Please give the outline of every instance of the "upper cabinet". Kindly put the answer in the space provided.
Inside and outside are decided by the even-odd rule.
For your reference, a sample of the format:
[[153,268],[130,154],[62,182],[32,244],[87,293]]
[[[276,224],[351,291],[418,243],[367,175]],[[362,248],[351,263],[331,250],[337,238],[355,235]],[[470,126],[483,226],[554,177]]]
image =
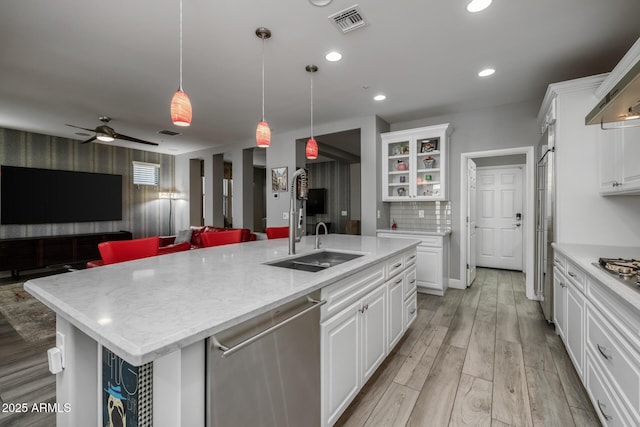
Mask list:
[[616,128],[611,130],[602,130],[599,135],[600,191],[601,195],[621,195],[640,194],[640,148],[640,127],[629,127],[623,128],[624,122],[608,124],[608,126]]
[[382,167],[383,171],[382,188],[382,201],[447,200],[448,160],[447,156],[450,130],[450,123],[439,125],[392,132],[382,134]]

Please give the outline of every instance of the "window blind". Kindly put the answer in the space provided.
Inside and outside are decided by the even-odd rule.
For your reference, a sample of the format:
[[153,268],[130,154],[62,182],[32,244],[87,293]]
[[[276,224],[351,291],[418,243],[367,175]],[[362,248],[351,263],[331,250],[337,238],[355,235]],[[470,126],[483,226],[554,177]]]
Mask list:
[[159,186],[159,173],[160,165],[158,164],[133,161],[133,183],[136,185],[144,185]]

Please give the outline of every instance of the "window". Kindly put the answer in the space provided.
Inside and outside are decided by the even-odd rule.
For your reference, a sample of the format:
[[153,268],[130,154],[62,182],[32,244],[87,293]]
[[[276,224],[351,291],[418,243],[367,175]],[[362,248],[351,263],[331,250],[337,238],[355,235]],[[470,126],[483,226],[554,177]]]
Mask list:
[[160,165],[158,164],[133,161],[133,183],[137,185],[144,185],[159,186],[159,173]]

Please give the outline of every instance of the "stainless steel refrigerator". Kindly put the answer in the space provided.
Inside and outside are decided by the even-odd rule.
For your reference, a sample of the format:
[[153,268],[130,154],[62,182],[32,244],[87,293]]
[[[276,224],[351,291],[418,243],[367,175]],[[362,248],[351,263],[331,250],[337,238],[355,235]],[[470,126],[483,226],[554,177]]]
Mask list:
[[553,251],[551,244],[554,240],[555,192],[555,161],[554,127],[552,123],[544,133],[539,144],[540,153],[537,165],[537,178],[536,225],[535,292],[539,299],[544,316],[549,322],[553,321]]

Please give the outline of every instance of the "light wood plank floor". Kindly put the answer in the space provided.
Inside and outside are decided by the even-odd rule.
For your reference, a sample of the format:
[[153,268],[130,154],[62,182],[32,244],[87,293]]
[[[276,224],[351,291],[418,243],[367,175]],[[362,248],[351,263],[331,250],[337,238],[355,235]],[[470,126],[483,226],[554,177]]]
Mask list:
[[338,421],[336,426],[428,426],[432,427],[483,426],[550,426],[567,427],[600,426],[597,416],[559,337],[543,317],[539,304],[526,298],[524,273],[480,268],[473,286],[465,290],[448,289],[444,297],[418,294],[419,315],[407,333]]

